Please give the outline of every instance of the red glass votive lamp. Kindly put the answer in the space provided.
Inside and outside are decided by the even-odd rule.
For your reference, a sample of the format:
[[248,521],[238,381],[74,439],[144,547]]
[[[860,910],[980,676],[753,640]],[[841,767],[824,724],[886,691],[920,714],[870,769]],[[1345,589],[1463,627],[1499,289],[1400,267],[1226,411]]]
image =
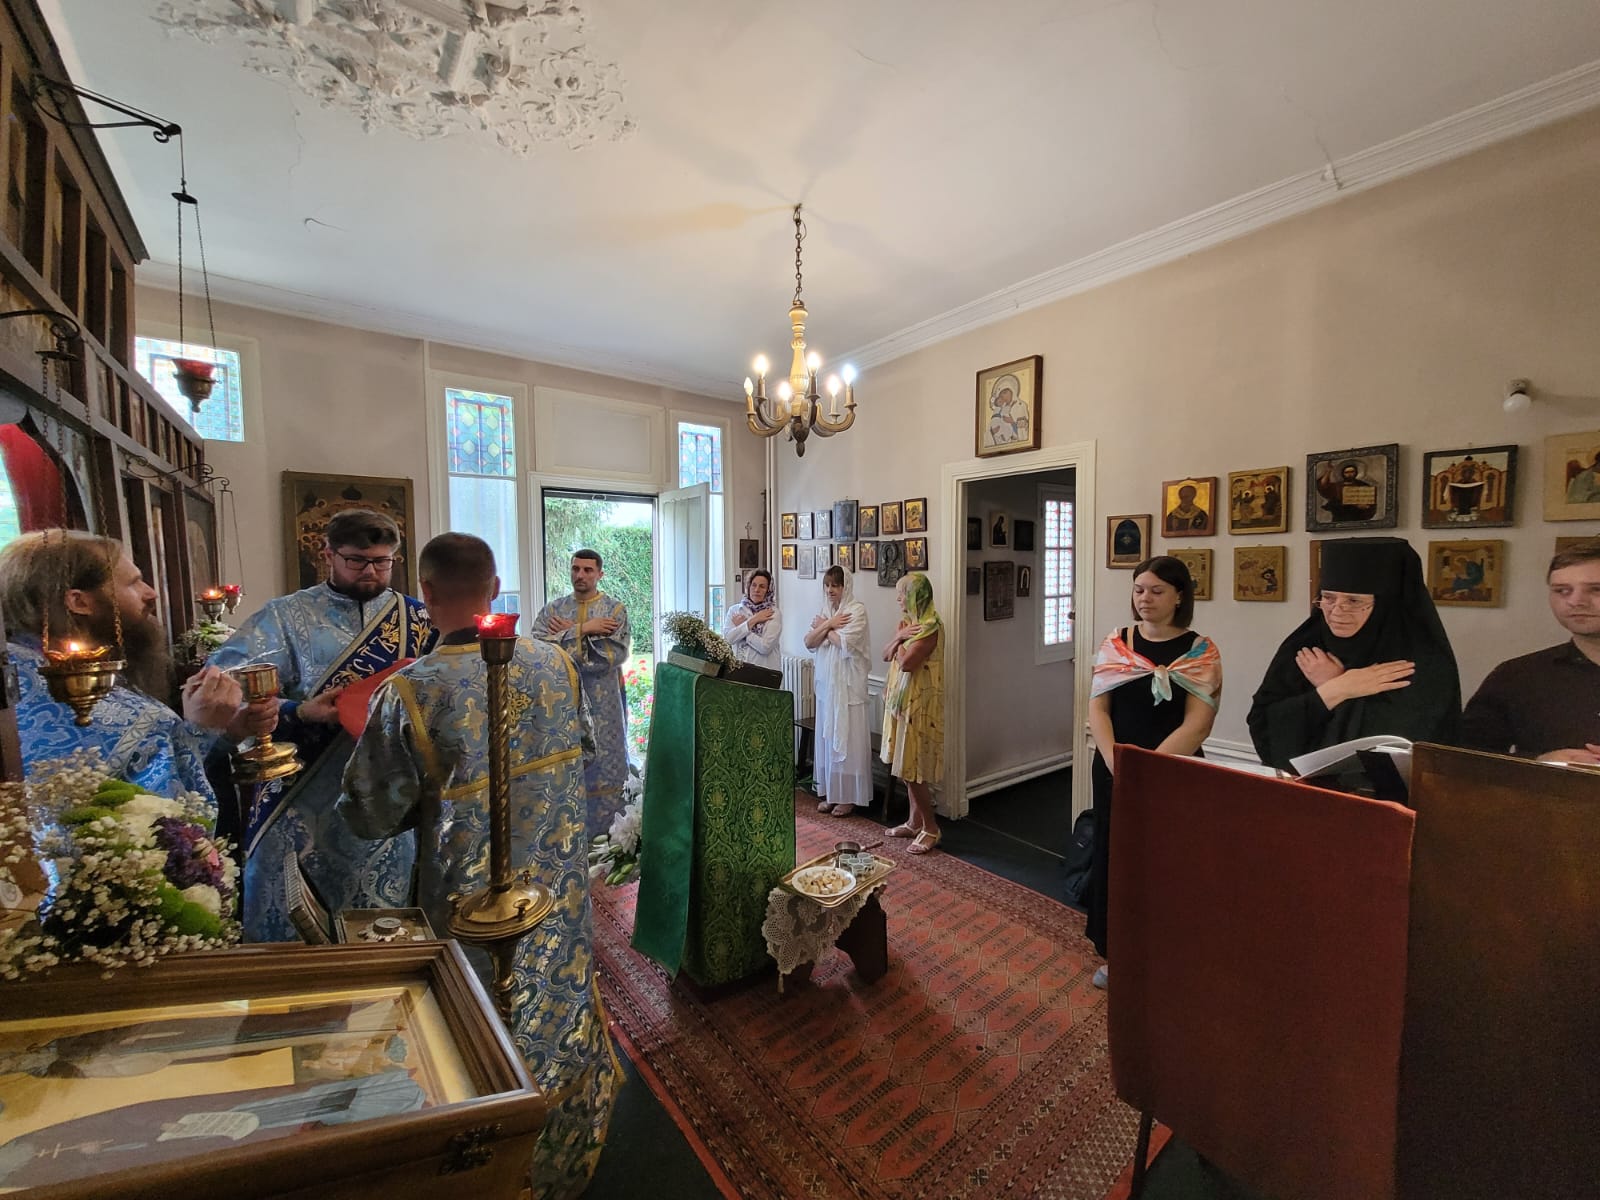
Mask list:
[[231,613],[235,610],[242,596],[242,585],[225,583],[221,585],[220,591],[227,611]]
[[480,638],[513,638],[517,636],[516,629],[519,613],[489,613],[477,615],[476,626]]

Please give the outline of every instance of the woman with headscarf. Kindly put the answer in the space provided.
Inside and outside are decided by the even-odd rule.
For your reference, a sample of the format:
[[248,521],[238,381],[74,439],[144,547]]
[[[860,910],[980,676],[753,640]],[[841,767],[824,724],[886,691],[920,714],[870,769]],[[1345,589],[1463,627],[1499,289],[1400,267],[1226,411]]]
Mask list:
[[823,572],[824,605],[804,637],[804,645],[815,653],[816,726],[814,772],[816,794],[821,798],[817,810],[841,818],[871,804],[873,790],[870,760],[870,733],[867,688],[869,631],[866,606],[853,598],[853,573],[835,564]]
[[932,584],[920,571],[900,578],[896,595],[904,613],[893,638],[882,654],[890,665],[886,682],[881,756],[893,775],[905,781],[912,806],[906,823],[888,830],[888,836],[913,838],[908,853],[922,856],[936,847],[941,835],[933,805],[931,787],[943,779],[944,701],[942,622],[935,608]]
[[[1100,645],[1094,666],[1088,719],[1096,751],[1092,766],[1094,833],[1090,871],[1085,897],[1087,935],[1102,958],[1108,956],[1107,935],[1109,869],[1115,744],[1128,744],[1163,753],[1197,756],[1214,723],[1223,682],[1220,652],[1211,641],[1191,629],[1196,589],[1186,564],[1170,556],[1154,556],[1137,565],[1134,572],[1131,607],[1136,624],[1114,630]],[[1096,987],[1107,987],[1108,966],[1096,970],[1092,981]]]
[[782,621],[773,596],[771,573],[764,569],[757,569],[748,574],[745,581],[743,599],[730,607],[725,615],[724,636],[740,661],[776,670],[780,669],[779,641]]
[[1457,663],[1425,582],[1421,562],[1409,543],[1396,537],[1338,539],[1323,544],[1318,609],[1280,645],[1252,702],[1247,724],[1262,762],[1286,770],[1294,757],[1361,737],[1383,735],[1453,744],[1460,721],[1461,701]]

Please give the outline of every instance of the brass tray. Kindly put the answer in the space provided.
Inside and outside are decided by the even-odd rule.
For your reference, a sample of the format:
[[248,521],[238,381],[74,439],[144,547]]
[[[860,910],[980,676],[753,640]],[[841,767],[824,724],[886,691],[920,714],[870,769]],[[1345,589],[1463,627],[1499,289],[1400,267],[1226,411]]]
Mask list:
[[822,908],[830,909],[838,906],[855,896],[880,884],[899,865],[892,860],[873,855],[876,866],[870,871],[856,876],[856,882],[853,887],[833,897],[819,898],[800,891],[792,886],[792,880],[797,873],[809,867],[820,865],[833,865],[838,855],[836,851],[831,851],[798,864],[780,879],[779,886],[797,896],[801,896]]

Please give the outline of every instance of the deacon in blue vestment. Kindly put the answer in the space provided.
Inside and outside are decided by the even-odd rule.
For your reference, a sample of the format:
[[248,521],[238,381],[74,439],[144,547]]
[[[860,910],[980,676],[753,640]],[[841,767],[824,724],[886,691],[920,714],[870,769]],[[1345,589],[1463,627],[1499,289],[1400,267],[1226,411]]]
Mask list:
[[[511,1033],[535,1083],[552,1103],[532,1163],[532,1194],[543,1199],[577,1196],[587,1186],[603,1142],[619,1076],[598,996],[593,964],[582,752],[581,690],[578,673],[568,655],[552,646],[522,637],[509,667],[508,696],[513,718],[510,749],[511,867],[528,871],[555,896],[555,909],[518,945]],[[339,811],[360,836],[377,838],[415,830],[419,843],[419,902],[440,935],[449,929],[451,894],[470,894],[489,883],[490,826],[488,673],[478,645],[474,616],[487,611],[499,588],[490,546],[471,534],[445,533],[427,543],[419,563],[423,599],[444,636],[435,651],[396,672],[376,693],[367,724],[346,769]],[[486,953],[468,950],[486,984],[493,973]]]
[[[19,692],[17,715],[23,760],[28,767],[86,750],[96,752],[110,773],[153,794],[173,798],[180,789],[195,792],[215,803],[203,766],[205,753],[220,733],[240,738],[271,730],[276,724],[275,706],[267,702],[245,708],[238,683],[219,671],[207,667],[184,684],[181,715],[157,697],[170,694],[169,636],[156,615],[156,595],[118,541],[79,531],[53,529],[22,534],[0,551],[0,598],[9,627],[9,653],[17,669]],[[118,642],[119,616],[122,653],[128,665],[109,694],[93,708],[90,725],[77,725],[72,709],[52,698],[39,671],[45,660],[41,638],[47,619],[52,648],[71,640],[112,647]]]
[[576,663],[596,746],[595,757],[587,764],[585,778],[588,799],[587,830],[590,840],[609,830],[612,820],[624,807],[623,788],[628,776],[627,714],[622,672],[630,653],[631,641],[627,610],[622,602],[599,591],[599,583],[604,574],[602,557],[591,549],[580,549],[573,555],[570,566],[573,592],[543,606],[531,628],[533,636],[563,648]]
[[335,701],[345,686],[430,649],[437,637],[423,604],[388,587],[401,542],[399,528],[389,516],[367,509],[345,509],[327,521],[323,554],[328,574],[324,583],[266,602],[208,661],[228,669],[262,661],[276,665],[280,681],[281,738],[296,745],[306,768],[286,784],[267,787],[245,816],[244,928],[247,941],[295,941],[299,937],[287,911],[284,870],[287,854],[297,853],[303,873],[329,909],[402,907],[409,905],[416,844],[411,836],[376,842],[356,838],[333,811],[353,741],[339,726]]

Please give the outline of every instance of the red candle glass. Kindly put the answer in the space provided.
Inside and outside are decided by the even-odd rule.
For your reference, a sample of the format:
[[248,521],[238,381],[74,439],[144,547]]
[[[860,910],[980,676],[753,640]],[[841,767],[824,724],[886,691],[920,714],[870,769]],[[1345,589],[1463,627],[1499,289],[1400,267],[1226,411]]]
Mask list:
[[213,380],[216,363],[187,358],[177,358],[173,360],[176,369],[184,373],[206,380]]
[[519,613],[482,613],[476,617],[476,627],[480,638],[516,638],[516,626]]
[[223,584],[221,588],[221,594],[226,598],[232,600],[237,600],[242,592],[242,585],[238,584]]

